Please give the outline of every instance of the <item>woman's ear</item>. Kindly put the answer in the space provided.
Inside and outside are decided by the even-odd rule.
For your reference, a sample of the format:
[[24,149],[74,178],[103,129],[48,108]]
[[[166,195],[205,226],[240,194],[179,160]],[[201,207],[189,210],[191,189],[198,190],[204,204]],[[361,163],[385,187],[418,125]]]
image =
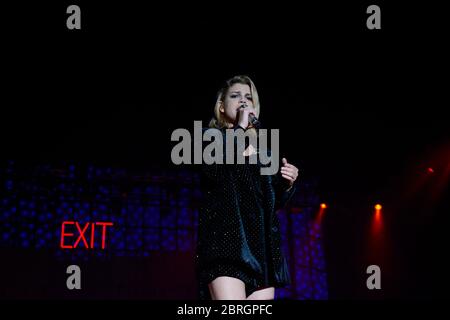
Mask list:
[[219,111],[222,113],[224,113],[224,106],[222,101],[220,101],[219,104]]

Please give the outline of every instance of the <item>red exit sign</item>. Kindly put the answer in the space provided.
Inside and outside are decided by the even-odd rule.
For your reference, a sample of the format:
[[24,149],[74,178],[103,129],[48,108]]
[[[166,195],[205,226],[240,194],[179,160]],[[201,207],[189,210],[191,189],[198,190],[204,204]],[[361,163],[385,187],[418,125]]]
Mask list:
[[83,247],[89,249],[93,249],[97,243],[98,248],[98,237],[101,236],[101,249],[105,249],[106,245],[107,227],[112,227],[114,222],[88,222],[85,224],[81,224],[76,221],[63,221],[61,228],[61,232],[60,247],[63,249],[74,249],[78,247]]

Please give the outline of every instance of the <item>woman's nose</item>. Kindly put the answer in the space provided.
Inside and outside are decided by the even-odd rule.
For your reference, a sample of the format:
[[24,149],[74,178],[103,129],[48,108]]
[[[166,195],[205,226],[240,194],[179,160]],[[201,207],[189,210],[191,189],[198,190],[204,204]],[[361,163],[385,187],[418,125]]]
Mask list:
[[245,98],[241,98],[239,102],[241,104],[248,104],[249,100]]

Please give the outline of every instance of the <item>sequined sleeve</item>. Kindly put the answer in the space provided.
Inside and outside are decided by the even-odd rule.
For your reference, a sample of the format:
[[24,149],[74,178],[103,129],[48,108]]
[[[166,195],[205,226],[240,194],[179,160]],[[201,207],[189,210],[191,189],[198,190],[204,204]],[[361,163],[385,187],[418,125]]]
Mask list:
[[287,191],[288,185],[283,180],[282,176],[278,173],[272,176],[272,181],[275,192],[275,210],[278,210],[284,208],[291,199],[296,191],[297,187],[297,180],[296,180],[291,188]]

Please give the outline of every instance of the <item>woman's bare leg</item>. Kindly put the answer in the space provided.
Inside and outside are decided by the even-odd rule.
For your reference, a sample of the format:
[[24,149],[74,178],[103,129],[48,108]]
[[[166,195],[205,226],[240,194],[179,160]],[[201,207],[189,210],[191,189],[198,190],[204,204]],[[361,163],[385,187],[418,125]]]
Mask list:
[[231,277],[225,276],[220,276],[215,279],[208,285],[211,296],[213,300],[246,300],[245,286],[244,282],[239,279]]
[[273,287],[268,287],[270,288],[266,288],[254,291],[254,292],[247,297],[247,300],[274,300],[275,290],[275,288]]

